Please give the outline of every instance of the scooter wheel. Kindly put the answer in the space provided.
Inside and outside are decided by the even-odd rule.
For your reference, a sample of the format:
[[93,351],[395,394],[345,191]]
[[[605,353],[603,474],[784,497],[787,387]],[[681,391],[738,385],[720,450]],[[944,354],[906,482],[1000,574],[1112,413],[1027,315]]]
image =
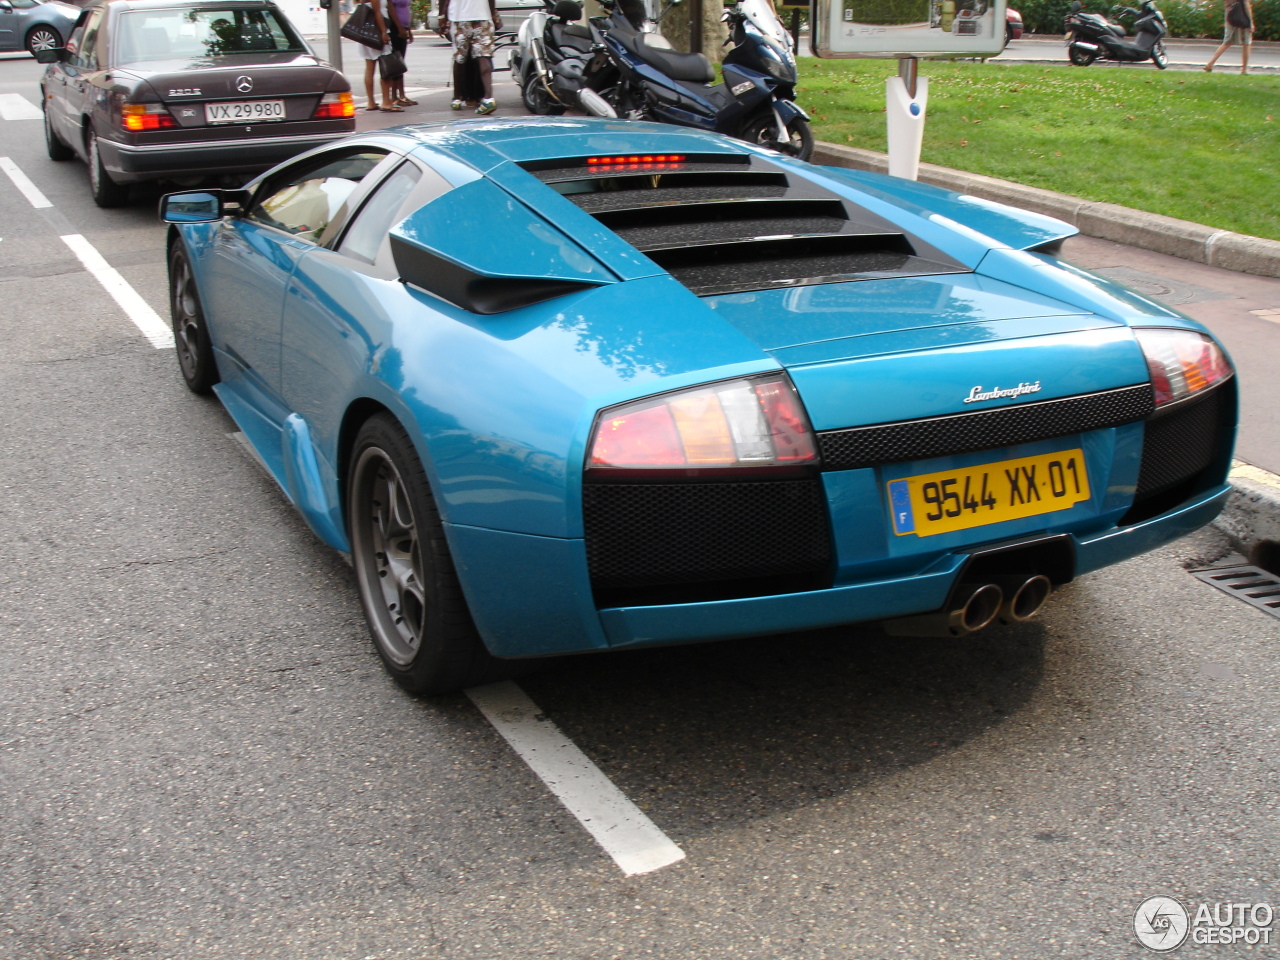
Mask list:
[[566,108],[552,98],[541,81],[535,75],[531,75],[525,83],[522,89],[522,100],[527,110],[533,114],[543,116],[549,115],[554,116],[562,115]]
[[1073,65],[1082,66],[1089,66],[1096,58],[1096,53],[1079,49],[1074,47],[1068,47],[1068,53],[1070,61]]
[[1162,41],[1157,41],[1153,46],[1151,56],[1154,63],[1157,68],[1163,70],[1167,68],[1168,64],[1168,55],[1166,50]]
[[764,146],[783,154],[807,161],[812,155],[814,147],[814,139],[808,123],[803,117],[795,116],[787,124],[788,141],[784,142],[778,140],[776,120],[772,108],[754,115],[745,122],[738,137],[747,142]]

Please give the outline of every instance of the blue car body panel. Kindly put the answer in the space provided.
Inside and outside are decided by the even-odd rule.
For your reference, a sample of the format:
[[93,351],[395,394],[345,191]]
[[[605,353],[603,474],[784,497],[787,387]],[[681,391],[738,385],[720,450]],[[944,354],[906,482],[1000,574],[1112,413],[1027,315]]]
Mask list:
[[[1224,502],[1231,436],[1223,436],[1208,482],[1168,509],[1126,522],[1138,489],[1147,426],[1137,421],[969,451],[822,471],[832,558],[824,586],[688,602],[609,603],[594,582],[584,518],[584,466],[599,411],[619,403],[722,380],[785,370],[818,434],[1075,397],[1148,383],[1148,366],[1131,329],[1148,325],[1202,331],[1192,320],[1041,251],[1074,231],[1058,221],[891,177],[812,167],[724,138],[668,127],[560,118],[536,123],[422,125],[381,132],[379,141],[427,163],[453,187],[395,223],[391,237],[481,278],[569,281],[581,286],[567,294],[483,316],[375,265],[238,220],[175,226],[201,290],[222,381],[216,391],[255,451],[318,536],[338,550],[349,550],[344,503],[346,445],[363,415],[387,409],[405,426],[427,471],[465,595],[486,645],[499,657],[524,657],[765,633],[925,613],[944,604],[971,552],[984,545],[1064,535],[1074,544],[1075,572],[1085,572],[1142,552],[1206,523]],[[853,203],[950,259],[935,272],[700,294],[529,168],[554,159],[663,150],[769,164],[792,179]],[[1082,449],[1091,496],[1065,510],[924,537],[894,533],[886,489],[891,480],[1072,449]],[[968,403],[975,391],[1022,384],[1036,388],[1007,401]]]

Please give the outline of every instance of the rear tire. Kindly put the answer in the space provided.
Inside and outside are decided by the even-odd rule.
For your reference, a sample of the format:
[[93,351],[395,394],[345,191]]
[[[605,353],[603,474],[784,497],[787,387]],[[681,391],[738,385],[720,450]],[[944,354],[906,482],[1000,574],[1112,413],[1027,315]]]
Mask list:
[[48,157],[54,161],[67,161],[74,158],[74,152],[53,129],[49,113],[49,101],[45,97],[43,107],[43,125]]
[[359,430],[351,455],[352,468],[348,479],[347,514],[353,565],[367,622],[380,658],[393,679],[406,691],[420,695],[447,694],[500,676],[502,664],[489,654],[477,632],[462,593],[427,477],[405,430],[389,413],[372,416]]
[[739,135],[739,139],[766,147],[782,154],[807,161],[812,155],[814,147],[814,139],[808,123],[803,117],[797,116],[787,123],[788,142],[780,142],[777,138],[776,120],[771,108],[754,115],[745,122]]
[[1087,66],[1093,63],[1096,58],[1096,53],[1082,50],[1073,46],[1068,48],[1068,53],[1070,61],[1073,65],[1080,66]]
[[1158,41],[1153,45],[1152,52],[1152,60],[1157,68],[1163,70],[1167,68],[1168,64],[1168,55],[1162,41]]
[[88,132],[88,148],[87,153],[91,191],[95,202],[99,207],[106,208],[119,207],[128,201],[128,187],[114,182],[103,165],[98,148],[98,141],[91,127]]
[[522,99],[525,107],[530,113],[541,116],[559,116],[565,113],[565,106],[556,102],[551,96],[542,82],[535,74],[531,73],[522,88]]

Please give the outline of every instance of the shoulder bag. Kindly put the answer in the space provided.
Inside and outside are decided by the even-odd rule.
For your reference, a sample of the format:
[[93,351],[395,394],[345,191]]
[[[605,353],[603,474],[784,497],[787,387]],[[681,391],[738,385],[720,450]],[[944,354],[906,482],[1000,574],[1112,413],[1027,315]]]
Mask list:
[[372,7],[367,3],[360,3],[343,25],[340,31],[341,36],[372,48],[382,49],[383,44]]
[[1229,25],[1241,29],[1247,30],[1252,28],[1252,23],[1247,9],[1243,0],[1237,0],[1237,2],[1233,3],[1228,10],[1227,15],[1227,21]]

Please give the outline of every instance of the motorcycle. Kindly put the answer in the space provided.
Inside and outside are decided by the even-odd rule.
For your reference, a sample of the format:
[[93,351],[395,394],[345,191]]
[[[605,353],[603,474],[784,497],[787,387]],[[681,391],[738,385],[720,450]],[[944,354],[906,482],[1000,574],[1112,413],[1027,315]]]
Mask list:
[[[578,23],[582,16],[582,5],[576,0],[544,0],[544,9],[532,13],[521,26],[510,60],[511,75],[521,88],[523,104],[529,112],[539,115],[561,115],[569,107],[579,107],[590,113],[609,107],[586,83],[591,70],[601,68],[607,63],[597,32]],[[591,111],[588,102],[597,109]]]
[[608,12],[607,28],[593,20],[593,28],[614,69],[596,72],[586,80],[586,87],[600,93],[610,109],[606,113],[596,104],[585,104],[590,113],[636,120],[653,120],[719,132],[806,160],[811,156],[814,144],[807,113],[794,102],[797,71],[790,37],[767,0],[738,0],[721,18],[729,24],[733,48],[722,61],[723,82],[715,85],[712,64],[702,53],[677,53],[657,28],[662,16],[651,17],[639,0],[600,0]]
[[1149,59],[1161,70],[1168,66],[1168,56],[1162,41],[1168,30],[1165,18],[1155,5],[1154,0],[1144,0],[1139,11],[1127,7],[1120,13],[1134,16],[1135,37],[1129,40],[1124,26],[1110,21],[1103,15],[1083,12],[1081,0],[1073,0],[1065,20],[1069,60],[1075,65],[1086,66],[1098,59],[1126,62],[1141,62]]

